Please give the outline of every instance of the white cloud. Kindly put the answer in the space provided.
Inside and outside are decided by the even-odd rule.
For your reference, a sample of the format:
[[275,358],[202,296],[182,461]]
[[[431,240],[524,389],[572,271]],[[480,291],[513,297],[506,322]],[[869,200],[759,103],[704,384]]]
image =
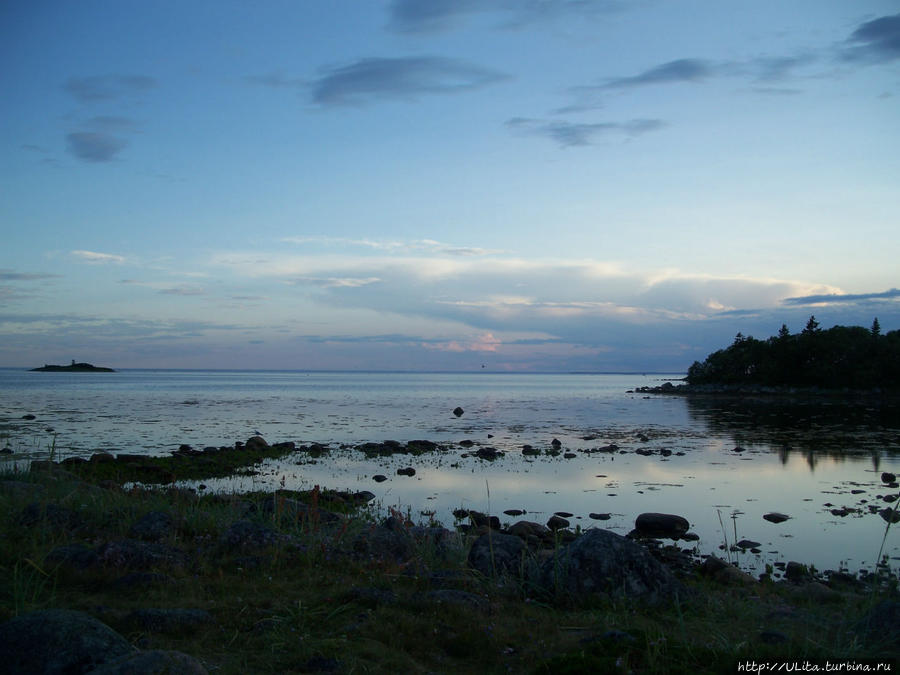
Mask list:
[[97,252],[85,250],[74,250],[70,252],[72,256],[84,262],[95,264],[106,264],[110,263],[117,264],[122,264],[126,262],[126,258],[120,255]]

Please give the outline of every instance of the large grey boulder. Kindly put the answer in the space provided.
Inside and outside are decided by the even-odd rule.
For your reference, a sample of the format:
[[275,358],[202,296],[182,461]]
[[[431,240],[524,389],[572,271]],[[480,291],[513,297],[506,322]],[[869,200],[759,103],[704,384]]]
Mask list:
[[583,598],[593,595],[603,595],[616,599],[636,599],[651,603],[657,603],[674,597],[682,591],[682,587],[669,569],[655,558],[641,545],[610,531],[592,528],[560,550],[541,567],[540,586],[544,591],[562,598]]
[[55,609],[23,614],[0,625],[0,669],[10,673],[39,673],[47,675],[78,675],[89,672],[102,664],[114,661],[131,654],[135,651],[126,639],[98,620],[83,612]]
[[506,574],[518,577],[527,575],[530,556],[525,542],[519,536],[507,535],[494,532],[490,532],[482,535],[472,543],[468,556],[468,565],[487,577],[493,577]]

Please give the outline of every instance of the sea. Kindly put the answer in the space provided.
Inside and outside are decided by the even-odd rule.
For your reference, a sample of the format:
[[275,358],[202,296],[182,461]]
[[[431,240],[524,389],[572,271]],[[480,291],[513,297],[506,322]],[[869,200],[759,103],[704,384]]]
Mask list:
[[[181,486],[209,492],[323,488],[372,492],[374,511],[399,510],[417,522],[455,523],[454,509],[471,509],[498,516],[506,524],[522,519],[544,523],[555,513],[566,512],[573,529],[603,528],[627,535],[641,512],[661,512],[685,516],[699,540],[678,543],[698,555],[715,554],[755,573],[793,560],[825,570],[871,573],[877,566],[900,572],[900,524],[890,528],[881,512],[894,506],[898,491],[883,480],[883,474],[900,474],[900,410],[895,403],[847,398],[740,399],[649,394],[638,390],[680,380],[684,373],[592,374],[345,372],[187,370],[123,370],[113,373],[52,373],[0,367],[0,446],[13,452],[0,455],[0,467],[24,471],[32,459],[87,457],[98,451],[167,455],[181,446],[228,446],[258,434],[271,443],[324,444],[330,451],[315,457],[300,451],[227,479],[186,482]],[[400,455],[370,459],[354,447],[364,442],[432,440],[446,449],[418,456]],[[503,453],[493,461],[478,458],[474,452],[487,446]],[[776,511],[791,518],[777,525],[762,516]],[[415,476],[397,475],[398,468],[414,467]],[[541,451],[540,456],[524,455],[524,444]],[[525,512],[515,517],[503,513],[512,508]],[[372,480],[377,473],[389,477],[384,483]]]

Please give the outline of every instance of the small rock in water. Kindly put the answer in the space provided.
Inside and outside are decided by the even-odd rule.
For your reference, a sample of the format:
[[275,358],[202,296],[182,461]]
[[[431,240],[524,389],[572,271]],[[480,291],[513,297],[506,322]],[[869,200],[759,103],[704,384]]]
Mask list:
[[453,410],[453,414],[457,417],[461,417],[464,413],[464,409],[458,406]]
[[900,512],[894,509],[885,508],[878,512],[880,516],[887,522],[893,524],[900,523]]
[[577,456],[575,453],[567,452],[562,455],[566,459],[571,459],[576,457]]
[[563,511],[559,511],[553,514],[562,518],[569,518],[573,516],[573,514],[569,512]]
[[556,449],[560,448],[562,444],[558,439],[554,438],[551,442],[551,446]]
[[638,516],[635,522],[635,529],[638,535],[655,538],[672,538],[679,537],[689,530],[689,522],[684,518],[680,516],[672,514],[652,513],[643,513]]
[[886,472],[881,473],[881,481],[885,483],[891,483],[897,481],[895,473]]
[[742,549],[752,549],[757,547],[761,545],[760,542],[757,542],[745,539],[742,539],[736,543],[735,547]]
[[387,480],[386,476],[382,474],[377,474],[372,477],[375,482],[383,482]]
[[414,476],[416,472],[414,468],[410,467],[405,467],[407,468],[402,468],[397,470],[397,475],[405,475],[410,477]]
[[21,419],[26,420],[35,420],[36,416],[32,414],[26,414],[21,417]]
[[502,512],[506,515],[514,517],[517,516],[523,515],[526,511],[519,509],[509,509]]
[[790,516],[783,514],[775,512],[771,512],[763,515],[764,519],[770,522],[778,524],[790,519]]
[[596,520],[608,520],[611,518],[611,514],[607,513],[589,513],[589,518]]
[[852,491],[851,489],[851,494],[864,494],[865,492],[864,490],[860,489],[853,489]]
[[733,448],[733,452],[739,453],[747,451],[746,450],[746,449],[740,446],[737,446]]

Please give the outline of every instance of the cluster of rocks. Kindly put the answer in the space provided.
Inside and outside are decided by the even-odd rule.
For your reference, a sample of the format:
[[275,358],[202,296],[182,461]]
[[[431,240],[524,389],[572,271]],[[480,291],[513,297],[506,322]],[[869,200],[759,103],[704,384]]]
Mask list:
[[[208,672],[201,662],[193,657],[178,651],[153,650],[139,651],[123,636],[99,620],[83,612],[60,609],[50,609],[27,613],[16,617],[0,625],[0,661],[4,670],[11,673],[24,673],[114,675],[149,675],[165,673],[181,673],[185,675],[200,675]],[[159,628],[162,615],[138,615],[134,625]],[[185,625],[178,623],[178,631]],[[196,616],[190,615],[195,622]]]

